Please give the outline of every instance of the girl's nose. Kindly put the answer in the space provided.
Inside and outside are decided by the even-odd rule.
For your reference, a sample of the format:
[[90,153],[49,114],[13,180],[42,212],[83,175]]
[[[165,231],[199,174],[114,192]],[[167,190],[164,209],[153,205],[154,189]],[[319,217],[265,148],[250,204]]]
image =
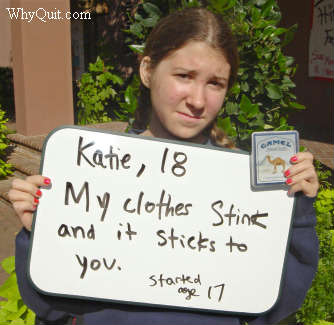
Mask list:
[[203,109],[205,104],[205,99],[204,90],[202,86],[196,85],[192,85],[187,98],[187,104],[196,109]]

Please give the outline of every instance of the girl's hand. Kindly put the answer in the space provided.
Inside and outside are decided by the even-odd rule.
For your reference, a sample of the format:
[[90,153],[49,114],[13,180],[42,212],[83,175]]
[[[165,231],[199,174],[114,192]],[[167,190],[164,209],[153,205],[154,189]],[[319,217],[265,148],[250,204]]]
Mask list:
[[17,178],[13,180],[11,189],[8,194],[10,200],[13,205],[15,211],[19,217],[21,222],[26,229],[30,231],[31,229],[33,212],[35,211],[42,193],[39,187],[43,186],[50,185],[51,182],[49,178],[38,175],[28,177],[24,180]]
[[291,157],[290,161],[293,165],[283,173],[287,179],[286,184],[290,185],[289,194],[292,194],[301,191],[308,197],[315,197],[319,188],[319,183],[318,179],[317,174],[313,165],[313,155],[309,152],[298,152],[295,156]]

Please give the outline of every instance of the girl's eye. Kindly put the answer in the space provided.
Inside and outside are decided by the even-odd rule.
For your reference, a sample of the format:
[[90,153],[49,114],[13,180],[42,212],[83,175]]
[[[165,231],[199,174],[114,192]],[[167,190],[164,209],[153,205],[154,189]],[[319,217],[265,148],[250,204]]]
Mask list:
[[211,81],[210,84],[218,88],[225,88],[225,85],[223,83],[216,81]]
[[188,74],[178,74],[179,77],[183,79],[185,79],[189,77]]

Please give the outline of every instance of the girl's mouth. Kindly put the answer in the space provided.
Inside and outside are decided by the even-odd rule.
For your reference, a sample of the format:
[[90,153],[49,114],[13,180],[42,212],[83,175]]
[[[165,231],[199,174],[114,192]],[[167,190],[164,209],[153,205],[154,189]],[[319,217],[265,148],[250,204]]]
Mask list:
[[197,119],[197,120],[201,118],[200,116],[189,115],[189,114],[181,112],[178,112],[179,114],[186,118],[191,119]]

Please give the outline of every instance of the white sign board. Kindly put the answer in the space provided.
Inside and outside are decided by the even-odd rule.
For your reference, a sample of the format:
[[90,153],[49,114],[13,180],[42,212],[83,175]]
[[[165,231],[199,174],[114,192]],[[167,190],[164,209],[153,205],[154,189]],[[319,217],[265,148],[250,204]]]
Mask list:
[[289,235],[294,203],[284,190],[253,192],[250,188],[249,156],[244,153],[208,146],[189,144],[124,134],[114,134],[76,127],[65,127],[53,131],[48,137],[44,146],[41,173],[51,178],[53,186],[44,190],[34,221],[30,255],[29,276],[34,286],[43,293],[61,296],[144,304],[155,306],[222,312],[232,312],[254,314],[263,313],[272,307],[278,299]]
[[331,80],[334,80],[334,29],[333,25],[334,17],[334,7],[333,0],[312,0],[312,25],[309,46],[309,76]]

